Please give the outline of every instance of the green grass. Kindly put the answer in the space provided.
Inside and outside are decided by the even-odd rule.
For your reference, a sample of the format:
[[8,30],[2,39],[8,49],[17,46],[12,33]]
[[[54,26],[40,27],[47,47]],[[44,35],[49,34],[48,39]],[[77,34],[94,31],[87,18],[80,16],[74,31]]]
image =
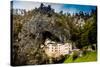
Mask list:
[[69,56],[64,62],[65,63],[69,63],[73,62],[73,56]]
[[64,63],[68,63],[81,62],[88,62],[92,61],[90,62],[98,60],[97,59],[97,52],[87,52],[86,55],[81,56],[83,57],[79,57],[74,60],[73,61],[73,56],[70,56],[67,58],[66,59],[64,62]]

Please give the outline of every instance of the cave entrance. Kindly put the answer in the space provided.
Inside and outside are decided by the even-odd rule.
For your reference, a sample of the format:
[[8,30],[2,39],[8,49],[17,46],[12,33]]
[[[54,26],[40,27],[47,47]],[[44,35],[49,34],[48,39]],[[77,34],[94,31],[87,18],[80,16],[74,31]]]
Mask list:
[[59,38],[50,32],[48,31],[44,31],[42,32],[43,38],[43,40],[46,40],[47,38],[53,41],[59,42],[61,40]]

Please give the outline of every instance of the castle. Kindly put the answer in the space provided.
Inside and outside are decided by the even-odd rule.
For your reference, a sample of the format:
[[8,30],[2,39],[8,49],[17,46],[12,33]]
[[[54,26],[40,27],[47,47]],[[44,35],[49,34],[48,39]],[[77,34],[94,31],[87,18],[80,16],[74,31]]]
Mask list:
[[50,57],[60,57],[58,56],[63,55],[70,54],[72,50],[72,44],[70,43],[63,43],[65,44],[61,43],[58,43],[49,39],[46,39],[45,43],[46,47],[44,49],[46,54]]

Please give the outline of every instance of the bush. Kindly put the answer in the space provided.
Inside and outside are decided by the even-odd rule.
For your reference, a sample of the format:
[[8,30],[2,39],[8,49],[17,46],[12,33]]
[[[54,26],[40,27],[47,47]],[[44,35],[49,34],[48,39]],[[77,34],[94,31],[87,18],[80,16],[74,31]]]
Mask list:
[[79,55],[79,52],[78,51],[74,51],[73,56],[73,60],[77,59]]

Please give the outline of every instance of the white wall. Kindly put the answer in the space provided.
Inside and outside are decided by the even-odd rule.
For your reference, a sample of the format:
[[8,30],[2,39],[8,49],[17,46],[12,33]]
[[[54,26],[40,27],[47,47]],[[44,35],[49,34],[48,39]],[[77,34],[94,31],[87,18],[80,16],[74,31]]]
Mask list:
[[[9,37],[10,33],[10,13],[9,15],[10,11],[9,13],[10,7],[10,5],[9,0],[0,0],[0,67],[10,67],[10,35]],[[99,34],[100,30],[100,7],[99,3],[100,5],[100,0],[34,0],[32,1],[47,2],[62,3],[78,4],[95,5],[98,5],[98,13],[99,11],[98,15],[99,19],[98,20],[99,24],[98,22],[98,45],[99,43],[98,48],[98,52],[99,50],[98,55],[98,62],[90,62],[86,63],[88,62],[84,63],[76,63],[62,64],[57,64],[53,65],[55,64],[50,65],[46,65],[38,66],[36,67],[52,67],[50,66],[55,67],[55,66],[58,67],[77,67],[75,66],[80,67],[98,67],[100,64],[100,32]],[[26,66],[29,67],[31,66]],[[26,0],[28,1],[30,0]]]

